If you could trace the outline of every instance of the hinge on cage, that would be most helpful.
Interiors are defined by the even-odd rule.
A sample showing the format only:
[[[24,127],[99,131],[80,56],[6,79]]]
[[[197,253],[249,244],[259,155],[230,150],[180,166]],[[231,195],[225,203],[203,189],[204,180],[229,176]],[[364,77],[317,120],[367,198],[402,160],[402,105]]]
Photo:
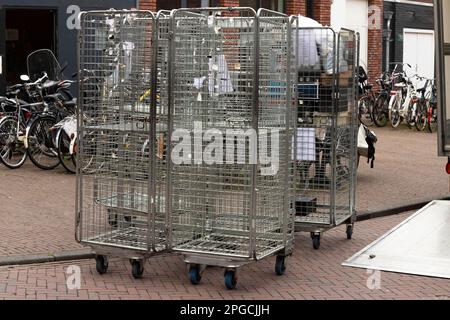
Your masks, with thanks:
[[[335,92],[334,95],[334,99],[339,99],[340,97],[340,93],[339,92]]]
[[[173,35],[174,35],[173,31],[170,31],[168,35],[169,40],[173,39]]]

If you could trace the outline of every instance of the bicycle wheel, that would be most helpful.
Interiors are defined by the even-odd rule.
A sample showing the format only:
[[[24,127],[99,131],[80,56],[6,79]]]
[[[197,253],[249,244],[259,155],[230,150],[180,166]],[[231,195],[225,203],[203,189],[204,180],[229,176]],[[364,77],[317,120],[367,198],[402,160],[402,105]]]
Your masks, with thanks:
[[[427,110],[426,106],[423,101],[420,101],[416,103],[416,115],[415,126],[418,131],[423,131],[427,125]]]
[[[393,104],[390,117],[391,122],[391,126],[394,128],[397,128],[401,122],[400,110],[400,106],[401,100],[398,98],[397,97]]]
[[[427,125],[428,130],[431,134],[432,133],[436,132],[437,128],[437,110],[435,106],[430,105],[428,108]]]
[[[50,115],[46,115],[35,119],[30,127],[28,135],[28,155],[35,166],[43,170],[50,170],[56,168],[60,163],[57,150],[53,144],[50,130],[56,123],[56,118]]]
[[[76,173],[76,165],[75,154],[70,152],[70,146],[71,140],[63,128],[62,126],[59,130],[57,138],[57,148],[58,156],[63,167],[70,173]]]
[[[372,117],[373,103],[369,97],[366,96],[361,98],[358,102],[358,115],[360,122],[366,126],[372,126],[374,122]]]
[[[415,116],[413,113],[414,108],[416,107],[416,103],[410,103],[408,106],[406,114],[405,121],[409,129],[412,129],[415,125]]]
[[[17,131],[18,122],[17,118],[8,117],[3,119],[0,123],[0,161],[7,167],[11,169],[16,169],[21,167],[25,163],[27,156],[26,149],[22,139],[18,138]],[[25,128],[21,123],[19,132],[23,133],[25,132]]]
[[[384,127],[387,125],[388,119],[388,115],[386,111],[386,104],[387,100],[385,96],[378,96],[375,101],[372,113],[374,124],[379,127]]]

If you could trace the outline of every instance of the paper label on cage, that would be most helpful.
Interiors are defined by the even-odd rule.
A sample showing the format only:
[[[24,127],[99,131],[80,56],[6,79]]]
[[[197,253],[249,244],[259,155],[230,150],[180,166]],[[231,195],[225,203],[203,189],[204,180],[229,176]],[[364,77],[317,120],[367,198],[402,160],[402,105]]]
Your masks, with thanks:
[[[315,128],[297,128],[297,141],[296,160],[301,161],[315,161],[316,157],[316,135]],[[291,145],[294,146],[294,138]]]
[[[214,63],[212,64],[211,65],[211,69],[212,71],[216,71],[216,73],[219,69],[219,65],[215,63]]]
[[[203,86],[204,81],[206,80],[206,76],[202,76],[204,77],[200,77],[194,78],[194,86],[195,88],[200,90]]]
[[[197,96],[197,101],[202,101],[202,94],[199,92]]]

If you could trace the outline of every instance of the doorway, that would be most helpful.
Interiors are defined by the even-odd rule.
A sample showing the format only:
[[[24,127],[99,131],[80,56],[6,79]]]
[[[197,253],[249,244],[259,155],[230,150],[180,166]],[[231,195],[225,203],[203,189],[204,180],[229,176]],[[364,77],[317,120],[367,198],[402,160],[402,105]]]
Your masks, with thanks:
[[[4,27],[5,39],[5,50],[4,73],[7,85],[11,85],[20,82],[20,74],[27,74],[26,57],[35,50],[44,48],[52,50],[56,55],[56,10],[46,9],[27,9],[5,8],[5,23]]]
[[[418,75],[426,78],[433,79],[435,75],[434,64],[435,59],[434,40],[434,30],[408,29],[404,29],[403,48],[403,62],[411,65],[411,69],[407,68],[405,70],[409,76]],[[420,88],[425,85],[425,81],[419,81],[416,79],[412,79],[416,88]]]

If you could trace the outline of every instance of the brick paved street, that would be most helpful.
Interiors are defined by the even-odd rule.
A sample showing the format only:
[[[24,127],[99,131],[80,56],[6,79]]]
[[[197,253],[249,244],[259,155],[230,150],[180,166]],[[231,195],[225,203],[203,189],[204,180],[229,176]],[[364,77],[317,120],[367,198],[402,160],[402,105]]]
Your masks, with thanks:
[[[193,286],[188,280],[186,267],[180,256],[175,255],[152,257],[147,264],[143,279],[132,279],[129,261],[118,259],[111,260],[107,275],[96,274],[94,260],[88,260],[27,266],[0,267],[0,299],[133,299],[327,299],[450,299],[450,280],[413,276],[381,272],[381,288],[377,290],[369,290],[366,285],[369,275],[365,270],[340,266],[344,260],[406,218],[408,214],[364,221],[357,224],[353,240],[345,240],[344,228],[340,227],[324,235],[320,251],[312,250],[309,234],[301,234],[296,237],[296,250],[294,256],[289,259],[286,274],[280,277],[274,274],[274,257],[245,266],[240,270],[238,286],[234,291],[226,290],[223,284],[223,268],[208,268],[203,275],[201,285]],[[68,290],[66,286],[66,268],[72,264],[80,266],[82,278],[80,290]]]
[[[42,171],[36,168],[28,161],[22,168],[12,171],[0,165],[0,222],[0,256],[39,253],[52,253],[81,247],[74,240],[74,210],[75,176],[66,174],[62,168],[51,171]],[[448,195],[448,177],[444,174],[445,158],[437,158],[436,135],[417,132],[403,127],[396,130],[388,128],[374,128],[379,138],[376,155],[375,168],[371,169],[365,161],[361,161],[358,173],[357,206],[358,211],[375,210],[398,205],[415,200],[438,198]]]
[[[405,203],[445,197],[449,196],[449,179],[445,172],[445,166],[448,159],[437,156],[437,135],[408,129],[404,124],[395,130],[390,127],[380,128],[374,127],[370,129],[375,131],[379,141],[376,146],[376,155],[375,166],[372,170],[363,157],[358,168],[357,207],[358,211],[374,210],[399,206]]]
[[[224,298],[267,299],[346,299],[350,298],[373,299],[427,298],[450,299],[450,281],[446,280],[382,272],[381,290],[369,290],[366,286],[368,275],[365,270],[340,266],[343,261],[406,218],[406,214],[357,223],[353,241],[345,240],[344,228],[340,227],[325,234],[319,251],[313,251],[309,234],[297,234],[295,255],[289,260],[286,276],[278,277],[273,273],[274,257],[243,267],[239,275],[238,290],[230,292],[225,289],[223,283],[223,270],[219,268],[207,268],[200,286],[192,286],[188,281],[186,268],[180,256],[175,255],[154,257],[147,263],[144,279],[134,280],[131,276],[129,261],[111,259],[108,274],[101,276],[96,273],[94,260],[90,260],[62,263],[4,267],[0,267],[0,298],[35,298],[120,299],[133,298],[156,299],[219,299]],[[45,172],[35,168],[28,162],[22,169],[12,171],[0,166],[0,220],[0,256],[24,254],[45,253],[81,248],[73,239],[75,177],[67,174],[61,169]],[[358,196],[357,207],[359,211],[380,209],[426,198],[439,198],[447,195],[448,179],[444,174],[445,159],[436,157],[436,136],[404,129],[374,128],[379,138],[375,168],[371,170],[365,162],[361,162],[358,174]],[[67,291],[65,269],[72,264],[80,265],[82,273],[82,288],[77,291]]]

